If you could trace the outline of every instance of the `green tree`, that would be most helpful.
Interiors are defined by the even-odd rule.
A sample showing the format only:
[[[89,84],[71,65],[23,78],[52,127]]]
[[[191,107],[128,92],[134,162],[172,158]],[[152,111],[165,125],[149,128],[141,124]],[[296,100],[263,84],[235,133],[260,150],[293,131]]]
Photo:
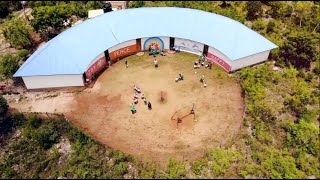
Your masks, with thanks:
[[[5,18],[9,13],[9,1],[0,1],[0,18]]]
[[[319,136],[319,128],[315,127],[313,124],[303,121],[305,120],[300,120],[298,124],[290,123],[286,126],[286,130],[288,131],[286,142],[287,146],[293,148],[300,149],[305,152],[309,154],[313,154],[315,155],[319,154],[320,149]]]
[[[105,4],[105,1],[88,1],[86,4],[86,8],[87,10],[102,9],[104,4]]]
[[[185,177],[187,173],[185,168],[185,164],[184,163],[180,163],[177,161],[173,159],[169,159],[169,162],[167,170],[167,178],[172,179],[180,179]]]
[[[8,78],[12,78],[13,74],[18,70],[19,66],[18,61],[19,63],[19,57],[14,55],[9,54],[5,54],[7,55],[0,56],[0,72],[4,77],[8,79]]]
[[[266,31],[267,33],[271,33],[274,32],[275,25],[274,21],[269,21],[267,27]]]
[[[254,20],[261,16],[262,14],[262,3],[259,1],[247,1],[246,5],[247,15],[247,19],[250,20]]]
[[[282,61],[283,60],[288,66],[291,64],[295,66],[297,68],[305,68],[309,70],[310,70],[311,62],[316,60],[317,51],[316,48],[316,44],[319,39],[315,39],[312,35],[308,34],[302,34],[301,32],[301,34],[289,36],[282,47],[280,47],[280,51],[279,55]]]
[[[8,110],[9,107],[7,103],[6,98],[5,100],[1,94],[0,96],[0,134],[8,132],[12,126],[12,122],[10,117],[6,116],[6,114]]]
[[[27,27],[27,26],[23,20],[19,18],[13,18],[15,19],[8,20],[4,22],[2,30],[4,36],[6,40],[7,41],[11,44],[10,45],[16,48],[21,48],[28,46],[32,44],[32,39]]]
[[[73,12],[73,7],[69,4],[58,4],[60,5],[52,6],[42,6],[38,7],[33,10],[32,15],[34,18],[31,22],[32,27],[38,32],[43,33],[44,33],[48,36],[49,36],[51,32],[50,28],[51,30],[60,32],[65,26],[64,27],[64,22],[65,22],[72,16]]]
[[[7,111],[9,107],[7,103],[6,98],[5,100],[1,94],[0,96],[0,116],[4,116],[4,115]]]
[[[269,11],[271,16],[274,18],[280,18],[284,16],[285,15],[286,5],[287,2],[283,1],[272,1],[268,4],[270,4],[271,8]]]
[[[313,2],[311,1],[297,1],[295,4],[295,11],[297,15],[297,16],[299,19],[299,24],[300,28],[302,26],[302,22],[303,18],[304,17],[310,14],[311,12],[311,7],[313,6]]]
[[[145,1],[131,1],[129,4],[129,8],[136,8],[143,7],[145,3],[143,2]]]

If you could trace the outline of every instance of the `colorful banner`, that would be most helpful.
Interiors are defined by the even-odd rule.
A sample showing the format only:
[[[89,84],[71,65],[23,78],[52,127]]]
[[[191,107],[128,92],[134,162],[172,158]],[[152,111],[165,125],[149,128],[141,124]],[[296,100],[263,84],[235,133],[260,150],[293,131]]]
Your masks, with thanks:
[[[105,56],[100,57],[93,65],[91,65],[89,69],[85,72],[88,79],[91,79],[93,75],[100,71],[100,70],[106,66],[106,61]]]
[[[214,55],[208,52],[207,57],[208,59],[214,62],[219,65],[223,68],[228,72],[231,70],[231,66],[225,62],[225,61]]]
[[[137,45],[136,44],[122,48],[119,49],[109,53],[110,60],[112,61],[118,59],[131,55],[137,52]]]
[[[153,49],[154,50],[160,50],[164,49],[164,43],[162,39],[158,37],[153,37],[149,38],[145,41],[143,46],[144,50],[145,50],[149,51]]]

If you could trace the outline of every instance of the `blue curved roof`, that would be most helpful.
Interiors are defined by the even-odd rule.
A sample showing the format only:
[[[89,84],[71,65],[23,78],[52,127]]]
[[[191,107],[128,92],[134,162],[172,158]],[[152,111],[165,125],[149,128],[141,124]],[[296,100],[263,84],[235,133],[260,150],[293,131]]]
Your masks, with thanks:
[[[146,37],[168,36],[182,38],[191,40],[206,44],[217,49],[228,57],[232,61],[251,55],[279,47],[256,32],[236,21],[220,15],[199,10],[185,8],[169,7],[145,7],[143,8],[129,9],[110,12],[85,21],[74,26],[61,33],[34,52],[19,69],[13,77],[26,76],[69,74],[82,74],[87,68],[93,59],[106,50],[118,44],[129,40]]]

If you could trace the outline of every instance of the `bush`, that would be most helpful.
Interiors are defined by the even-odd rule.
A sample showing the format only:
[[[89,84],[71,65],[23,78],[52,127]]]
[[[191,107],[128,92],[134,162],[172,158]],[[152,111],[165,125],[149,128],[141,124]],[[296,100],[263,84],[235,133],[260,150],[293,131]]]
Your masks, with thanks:
[[[274,32],[275,24],[273,21],[269,21],[267,27],[266,31],[267,33],[271,33]]]
[[[51,148],[53,144],[57,143],[60,136],[58,131],[52,122],[47,123],[49,124],[44,124],[38,129],[31,134],[32,138],[38,142],[41,146],[42,148],[47,149]]]
[[[2,116],[3,117],[7,111],[9,107],[7,103],[6,98],[5,100],[1,94],[0,96],[0,116]]]
[[[41,124],[41,120],[42,119],[38,118],[37,114],[34,113],[32,114],[28,117],[28,126],[31,128],[38,128]]]
[[[25,61],[27,58],[29,54],[29,51],[25,49],[22,49],[17,52],[18,58],[19,56],[21,60]]]
[[[290,123],[286,126],[286,129],[288,133],[287,136],[286,143],[288,147],[291,147],[296,149],[300,149],[305,152],[311,154],[315,154],[313,155],[319,154],[320,150],[319,135],[319,129],[312,124],[306,122],[302,120],[300,120],[298,124]]]
[[[202,171],[208,164],[208,160],[206,158],[204,159],[197,160],[191,163],[191,168],[193,173],[199,176],[201,175]]]
[[[212,165],[211,168],[214,173],[215,177],[219,176],[224,175],[228,170],[231,164],[238,161],[243,159],[243,156],[239,153],[233,150],[229,149],[226,150],[219,148],[211,150],[210,150],[207,155],[208,159],[212,161]]]
[[[17,127],[23,125],[26,119],[25,118],[24,114],[19,112],[14,113],[12,115],[13,127]]]
[[[19,66],[19,57],[14,55],[9,54],[5,54],[5,55],[0,56],[0,73],[6,78],[12,78],[13,74],[18,70]]]
[[[185,178],[185,177],[187,173],[186,169],[185,168],[185,164],[183,163],[179,163],[179,162],[175,160],[170,158],[169,161],[169,162],[167,170],[167,178],[172,179],[178,179]]]

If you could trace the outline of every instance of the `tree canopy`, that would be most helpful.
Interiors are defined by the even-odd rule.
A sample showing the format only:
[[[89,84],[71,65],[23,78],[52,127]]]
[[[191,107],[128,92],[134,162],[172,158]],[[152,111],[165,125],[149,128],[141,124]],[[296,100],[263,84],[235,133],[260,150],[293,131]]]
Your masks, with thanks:
[[[26,24],[22,19],[18,18],[13,18],[13,19],[5,21],[2,26],[2,31],[5,38],[10,44],[12,46],[15,48],[22,48],[28,46],[32,44],[32,39]]]

